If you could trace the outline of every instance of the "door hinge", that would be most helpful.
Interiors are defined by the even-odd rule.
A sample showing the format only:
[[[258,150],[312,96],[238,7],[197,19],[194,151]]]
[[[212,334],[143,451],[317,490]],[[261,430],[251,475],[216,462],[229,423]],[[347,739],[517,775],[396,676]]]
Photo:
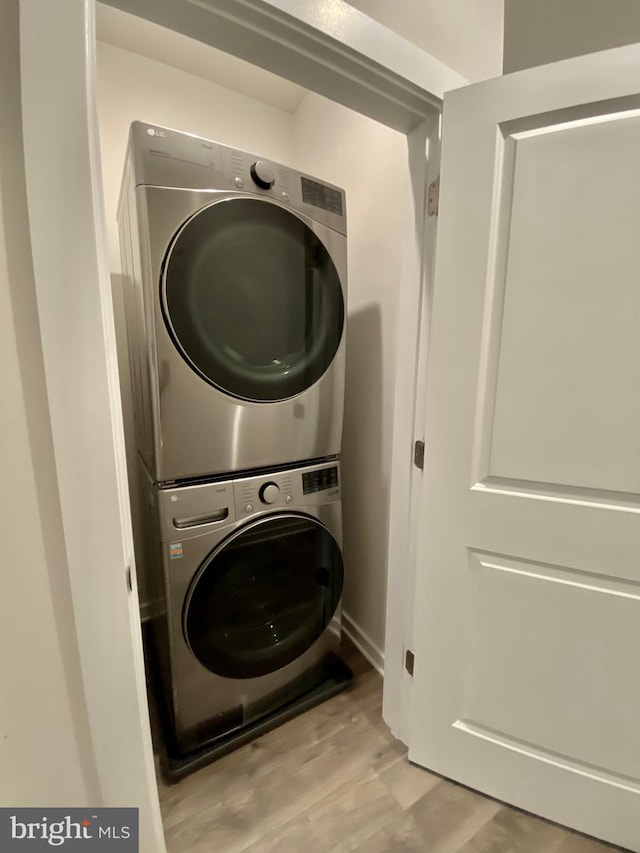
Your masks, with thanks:
[[[421,440],[417,440],[419,441],[415,441],[414,448],[414,463],[416,467],[422,470],[424,469],[425,442]]]
[[[439,209],[439,194],[440,178],[439,176],[428,186],[427,212],[429,216],[438,215]]]
[[[128,591],[131,592],[132,590],[132,581],[131,568],[129,565],[126,570],[126,579]]]
[[[415,659],[414,654],[411,650],[407,650],[405,654],[405,667],[410,676],[413,676],[414,670],[414,661]]]

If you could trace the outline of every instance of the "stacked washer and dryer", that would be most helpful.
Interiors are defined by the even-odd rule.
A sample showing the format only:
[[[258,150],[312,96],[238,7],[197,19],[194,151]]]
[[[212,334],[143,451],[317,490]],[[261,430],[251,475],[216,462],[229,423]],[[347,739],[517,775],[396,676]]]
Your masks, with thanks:
[[[142,521],[136,533],[136,555],[153,600],[152,641],[167,722],[167,776],[174,779],[343,687],[351,674],[337,656],[344,570],[341,552],[340,462],[345,372],[345,310],[347,259],[345,194],[340,188],[238,150],[185,133],[137,122],[132,125],[120,199],[119,216]]]

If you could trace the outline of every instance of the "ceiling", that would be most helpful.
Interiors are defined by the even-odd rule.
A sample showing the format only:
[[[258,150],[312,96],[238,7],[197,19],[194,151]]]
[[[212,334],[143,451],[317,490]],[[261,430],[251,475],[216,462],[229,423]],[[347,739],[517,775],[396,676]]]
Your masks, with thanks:
[[[350,5],[417,45],[472,82],[501,74],[504,0],[354,0],[350,0]],[[98,40],[163,63],[236,91],[289,113],[295,112],[308,90],[276,75],[204,43],[102,3],[96,2],[96,27]]]
[[[236,57],[203,43],[130,14],[98,2],[96,6],[96,35],[98,40],[160,62],[233,90],[290,113],[295,112],[308,90],[301,87]]]
[[[394,0],[349,0],[350,5],[402,36],[456,71],[471,83],[497,76],[502,73],[504,0]],[[536,7],[534,0],[519,0],[521,6]],[[546,4],[550,9],[556,0],[547,0]],[[583,0],[573,0],[574,5],[579,5]]]

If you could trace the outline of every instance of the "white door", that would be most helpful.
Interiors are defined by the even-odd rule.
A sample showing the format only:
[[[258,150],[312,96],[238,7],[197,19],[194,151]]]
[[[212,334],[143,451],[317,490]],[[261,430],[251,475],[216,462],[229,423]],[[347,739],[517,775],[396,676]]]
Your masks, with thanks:
[[[416,642],[409,759],[495,797],[603,839],[640,851],[640,93],[640,45],[526,71],[454,92],[445,99],[436,282],[427,394],[423,526],[416,594]]]

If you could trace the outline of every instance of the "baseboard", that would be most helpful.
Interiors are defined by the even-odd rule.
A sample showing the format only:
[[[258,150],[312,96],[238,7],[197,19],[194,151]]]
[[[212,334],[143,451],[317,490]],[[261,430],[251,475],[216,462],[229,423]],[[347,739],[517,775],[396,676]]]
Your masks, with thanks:
[[[342,616],[342,629],[344,633],[361,652],[378,672],[384,676],[384,654],[363,630],[360,629],[347,613],[343,611]]]

